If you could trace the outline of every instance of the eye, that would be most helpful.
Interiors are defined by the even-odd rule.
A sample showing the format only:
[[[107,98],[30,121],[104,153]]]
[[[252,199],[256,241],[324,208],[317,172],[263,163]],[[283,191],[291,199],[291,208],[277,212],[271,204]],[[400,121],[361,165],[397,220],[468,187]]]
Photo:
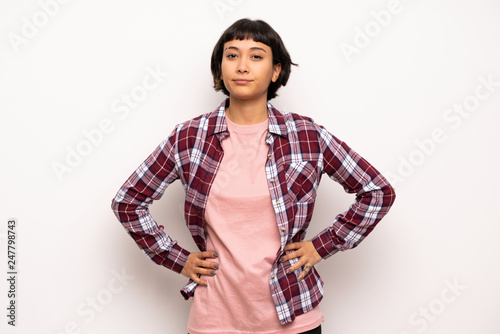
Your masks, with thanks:
[[[234,54],[228,54],[227,53],[226,58],[231,59],[237,58],[236,57],[236,55]]]
[[[257,59],[263,59],[263,57],[259,55],[253,55],[252,58]]]

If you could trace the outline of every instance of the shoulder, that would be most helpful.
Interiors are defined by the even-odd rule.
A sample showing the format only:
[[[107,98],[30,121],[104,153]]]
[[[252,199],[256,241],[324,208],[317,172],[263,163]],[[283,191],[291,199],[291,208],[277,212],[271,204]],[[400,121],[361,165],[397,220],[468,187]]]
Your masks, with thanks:
[[[296,113],[288,112],[279,112],[282,118],[287,136],[303,143],[310,143],[317,142],[321,145],[331,145],[336,139],[324,126],[318,123],[311,117]]]
[[[217,123],[218,115],[218,110],[213,111],[205,113],[180,123],[175,126],[174,132],[178,138],[183,138],[187,137],[200,136],[200,133],[205,133],[212,132],[215,127]]]
[[[208,124],[211,119],[215,119],[216,115],[216,111],[213,111],[208,113],[202,114],[193,118],[180,123],[176,125],[177,130],[186,129],[201,129],[206,128]]]
[[[287,117],[286,116],[287,121],[299,124],[302,124],[306,126],[311,126],[315,125],[315,123],[313,119],[311,117],[295,113],[286,113]]]
[[[288,112],[286,113],[282,113],[285,124],[286,125],[287,133],[314,132],[318,132],[321,127],[311,117],[296,113]]]
[[[271,112],[271,115],[275,116],[278,123],[284,123],[288,126],[300,125],[310,127],[314,127],[316,124],[311,117],[296,113],[293,112],[281,111],[277,109],[270,103],[268,105]]]

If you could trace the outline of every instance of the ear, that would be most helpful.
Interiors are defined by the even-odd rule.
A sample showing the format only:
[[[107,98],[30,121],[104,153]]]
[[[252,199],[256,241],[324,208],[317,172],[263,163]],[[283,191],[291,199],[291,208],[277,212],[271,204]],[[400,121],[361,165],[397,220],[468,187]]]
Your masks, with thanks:
[[[273,71],[272,82],[276,82],[278,79],[280,75],[281,71],[281,63],[279,63],[273,66]]]

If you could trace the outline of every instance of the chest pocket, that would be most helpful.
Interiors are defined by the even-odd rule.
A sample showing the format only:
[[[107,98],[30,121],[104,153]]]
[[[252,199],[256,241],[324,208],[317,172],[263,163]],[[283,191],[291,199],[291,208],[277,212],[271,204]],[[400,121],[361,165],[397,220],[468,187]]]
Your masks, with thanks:
[[[299,202],[304,203],[315,202],[317,186],[319,182],[318,173],[316,167],[316,162],[306,161],[300,161],[288,165],[285,170],[285,174],[288,193],[292,202]]]

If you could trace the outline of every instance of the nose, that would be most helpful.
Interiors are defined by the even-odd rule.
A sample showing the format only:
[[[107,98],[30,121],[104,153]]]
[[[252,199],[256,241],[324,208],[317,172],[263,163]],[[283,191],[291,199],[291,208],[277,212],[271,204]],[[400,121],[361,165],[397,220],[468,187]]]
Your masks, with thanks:
[[[237,67],[237,71],[239,74],[248,73],[248,67],[245,60],[243,59],[241,59]]]

